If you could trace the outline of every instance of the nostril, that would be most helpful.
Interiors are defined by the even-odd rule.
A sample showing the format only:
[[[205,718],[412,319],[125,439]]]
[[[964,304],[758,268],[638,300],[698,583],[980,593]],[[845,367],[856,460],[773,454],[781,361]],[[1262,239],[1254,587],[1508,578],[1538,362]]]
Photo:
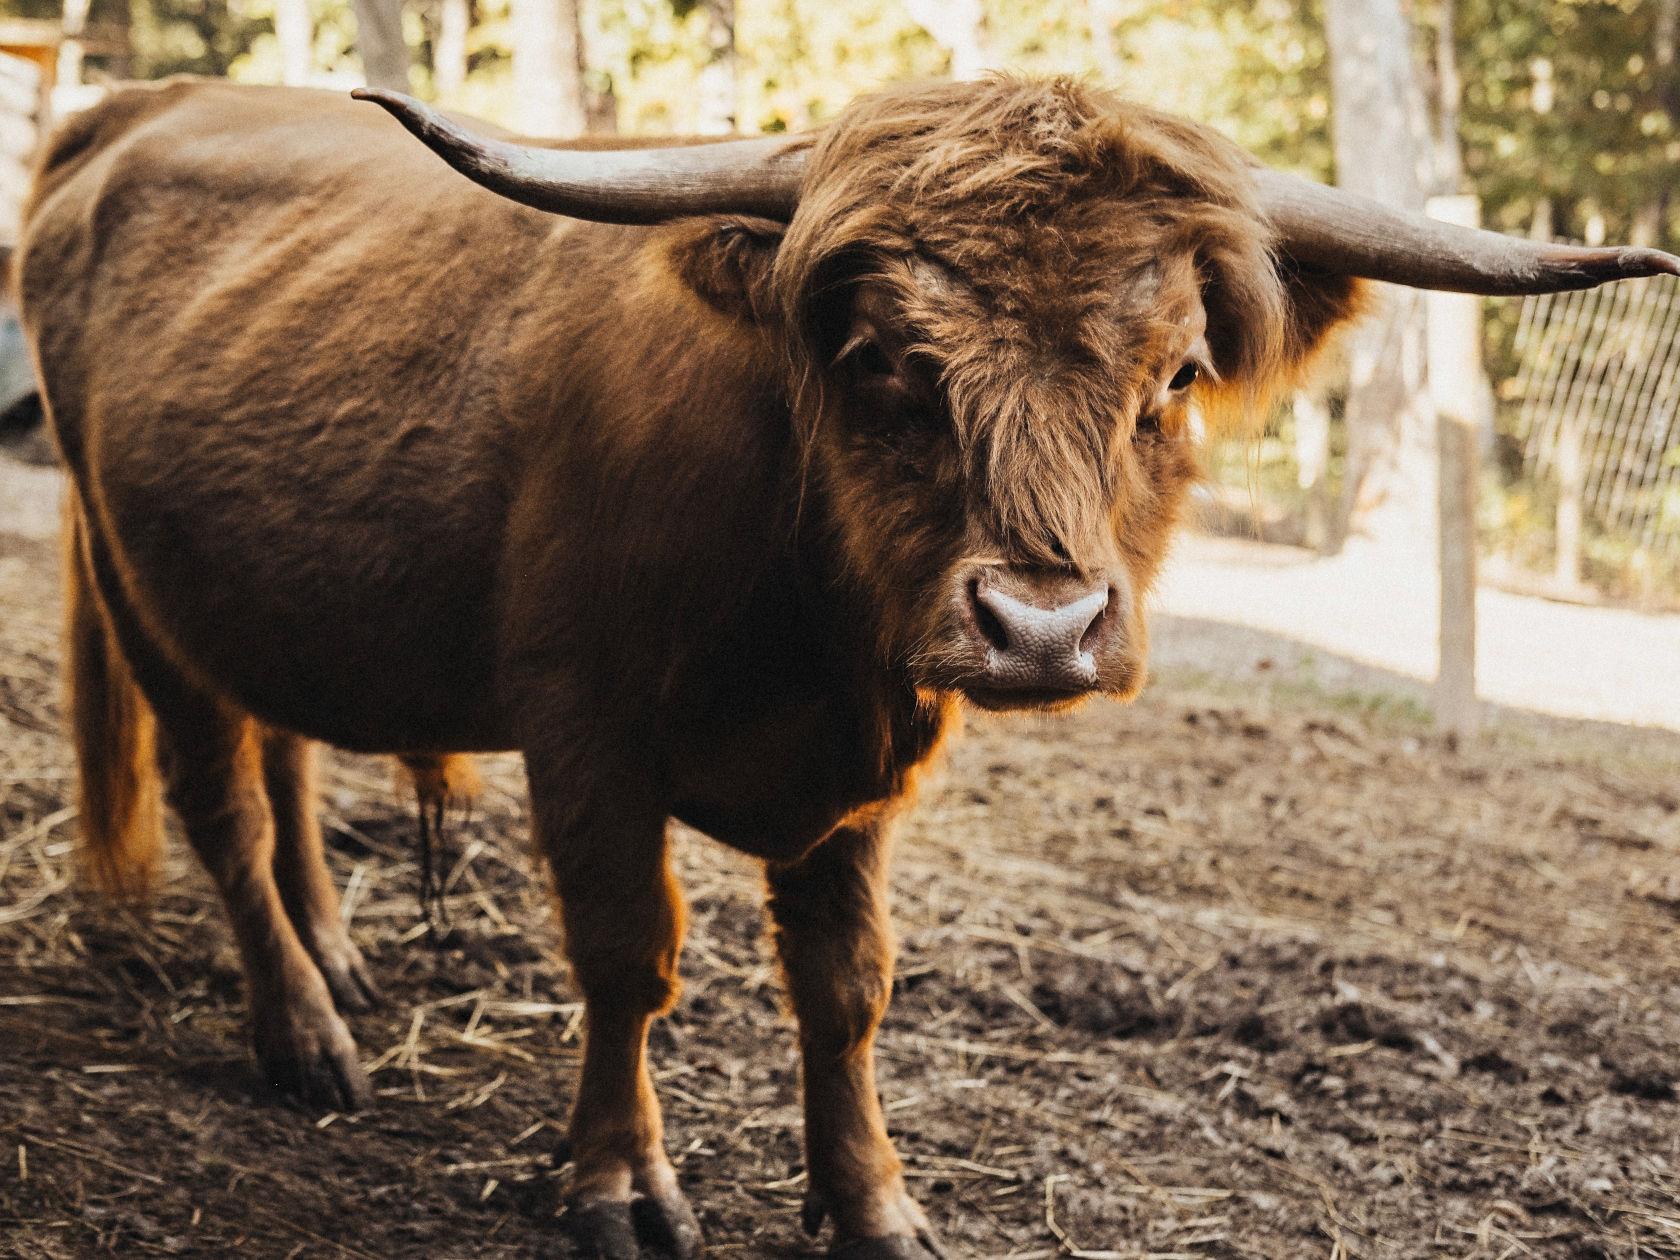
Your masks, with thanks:
[[[1116,592],[1111,585],[1107,590],[1104,602],[1083,632],[1079,644],[1079,652],[1084,653],[1094,652],[1102,637],[1106,626],[1116,606]]]
[[[978,578],[968,584],[969,603],[977,626],[981,634],[997,652],[1006,652],[1009,647],[1009,637],[1003,623],[981,597]]]

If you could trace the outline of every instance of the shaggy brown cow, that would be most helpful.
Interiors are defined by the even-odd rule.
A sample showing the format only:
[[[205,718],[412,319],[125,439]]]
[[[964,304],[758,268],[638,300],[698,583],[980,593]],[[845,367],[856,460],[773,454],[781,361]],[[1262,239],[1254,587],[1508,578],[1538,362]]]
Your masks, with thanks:
[[[367,999],[364,964],[343,930],[311,803],[310,741],[403,754],[436,779],[442,754],[519,748],[588,1018],[585,1059],[571,1122],[571,1218],[591,1245],[615,1260],[637,1254],[638,1230],[687,1258],[700,1235],[666,1157],[643,1047],[650,1020],[672,1004],[683,914],[665,850],[672,815],[761,860],[803,1050],[811,1228],[831,1217],[836,1250],[857,1257],[924,1257],[935,1246],[901,1176],[872,1083],[871,1041],[888,995],[893,949],[884,897],[889,825],[964,700],[990,709],[1058,708],[1089,694],[1134,695],[1144,676],[1143,599],[1194,468],[1187,409],[1250,404],[1295,369],[1353,304],[1355,275],[1497,293],[1562,288],[1676,267],[1651,251],[1568,251],[1436,227],[1262,171],[1210,132],[1068,82],[995,81],[894,91],[857,102],[816,137],[607,152],[479,140],[403,97],[378,99],[470,179],[451,174],[380,111],[323,94],[184,82],[118,91],[55,137],[29,210],[19,269],[23,307],[58,442],[72,475],[69,638],[85,839],[107,882],[132,886],[159,843],[159,781],[225,900],[245,963],[254,1045],[270,1080],[337,1107],[362,1103],[369,1090],[341,1011]]]

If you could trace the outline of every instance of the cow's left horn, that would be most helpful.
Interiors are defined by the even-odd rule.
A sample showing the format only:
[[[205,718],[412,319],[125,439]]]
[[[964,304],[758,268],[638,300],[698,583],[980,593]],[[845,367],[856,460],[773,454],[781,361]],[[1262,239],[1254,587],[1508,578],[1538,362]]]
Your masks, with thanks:
[[[545,211],[604,222],[651,223],[687,215],[714,213],[743,213],[787,220],[797,204],[806,147],[797,137],[770,137],[627,149],[550,148],[476,136],[441,113],[401,93],[371,88],[354,90],[353,97],[380,104],[421,141],[466,177],[508,198]]]
[[[1655,249],[1632,247],[1591,248],[1543,243],[1452,225],[1391,208],[1373,200],[1277,171],[1255,169],[1261,204],[1273,225],[1282,252],[1310,269],[1385,281],[1416,288],[1490,295],[1516,295],[1589,288],[1611,281],[1665,274],[1680,275],[1680,258]]]

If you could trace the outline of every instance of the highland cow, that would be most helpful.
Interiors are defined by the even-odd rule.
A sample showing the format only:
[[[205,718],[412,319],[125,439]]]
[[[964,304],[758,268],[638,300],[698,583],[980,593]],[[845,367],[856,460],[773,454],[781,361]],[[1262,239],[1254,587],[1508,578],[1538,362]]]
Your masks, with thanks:
[[[63,127],[45,154],[18,257],[21,305],[58,446],[71,473],[68,647],[84,841],[106,884],[134,888],[156,852],[165,797],[224,897],[247,975],[252,1039],[268,1080],[335,1108],[364,1103],[369,1087],[343,1014],[369,999],[372,982],[342,923],[312,805],[312,745],[399,754],[443,784],[451,754],[516,749],[525,754],[536,838],[556,882],[568,951],[587,1007],[586,1050],[570,1126],[570,1220],[595,1251],[625,1260],[645,1241],[693,1257],[701,1234],[668,1162],[644,1048],[650,1022],[672,1004],[684,916],[665,837],[673,816],[760,860],[802,1047],[810,1228],[832,1219],[835,1252],[867,1260],[937,1251],[888,1138],[873,1079],[872,1041],[889,994],[893,948],[884,891],[891,824],[961,708],[1058,710],[1093,695],[1134,696],[1145,675],[1144,599],[1196,468],[1191,416],[1254,413],[1354,309],[1361,278],[1488,293],[1534,292],[1677,269],[1654,251],[1562,249],[1442,226],[1258,168],[1217,134],[1074,83],[1000,80],[893,90],[860,100],[811,136],[633,147],[541,146],[470,128],[397,95],[367,93],[393,115],[325,93],[186,82],[122,89]]]

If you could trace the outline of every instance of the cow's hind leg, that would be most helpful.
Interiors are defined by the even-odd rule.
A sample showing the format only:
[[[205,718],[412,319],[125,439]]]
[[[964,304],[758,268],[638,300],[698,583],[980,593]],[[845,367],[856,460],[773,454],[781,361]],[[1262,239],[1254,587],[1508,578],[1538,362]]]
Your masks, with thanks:
[[[218,887],[242,957],[253,1042],[264,1074],[276,1087],[328,1106],[351,1109],[364,1105],[372,1094],[351,1036],[335,1008],[325,980],[305,949],[285,909],[274,871],[275,826],[264,784],[261,730],[252,717],[207,693],[183,675],[155,644],[125,601],[111,556],[92,530],[86,539],[91,571],[122,652],[156,720],[158,753],[168,801],[179,817],[188,840]]]
[[[378,993],[359,950],[349,938],[336,889],[325,862],[323,840],[316,812],[315,745],[301,737],[271,730],[264,733],[262,744],[262,777],[274,819],[275,835],[273,869],[282,902],[301,943],[320,971],[340,1012],[365,1010],[377,1001]]]
[[[326,1106],[354,1108],[366,1103],[370,1091],[350,1034],[335,1009],[325,980],[305,949],[287,913],[274,875],[276,829],[263,786],[261,735],[256,723],[244,715],[231,714],[210,700],[176,698],[174,703],[155,705],[163,735],[164,765],[168,796],[197,855],[208,870],[223,899],[243,960],[253,1041],[264,1075],[277,1088]]]
[[[244,714],[231,714],[211,700],[177,695],[169,704],[154,703],[163,735],[164,765],[168,796],[197,855],[211,875],[223,899],[243,960],[253,1041],[264,1075],[276,1088],[321,1105],[353,1110],[369,1101],[370,1090],[349,1031],[335,1009],[326,982],[301,941],[285,908],[275,876],[275,828],[263,784],[261,735],[256,723]]]
[[[640,802],[634,786],[592,789],[535,756],[528,759],[536,830],[555,875],[568,954],[587,1009],[584,1060],[568,1134],[573,1173],[567,1201],[568,1224],[588,1251],[607,1260],[637,1260],[640,1240],[678,1260],[690,1260],[701,1251],[701,1232],[664,1151],[661,1115],[646,1063],[646,1038],[651,1021],[674,1002],[683,915],[681,898],[668,865],[664,814]]]
[[[799,1025],[803,1068],[808,1188],[803,1224],[813,1234],[828,1217],[836,1226],[831,1254],[862,1260],[925,1260],[940,1253],[925,1216],[906,1191],[900,1163],[887,1134],[874,1079],[873,1040],[890,995],[894,948],[886,896],[888,840],[884,828],[841,829],[796,864],[769,867],[770,905],[779,948]]]

